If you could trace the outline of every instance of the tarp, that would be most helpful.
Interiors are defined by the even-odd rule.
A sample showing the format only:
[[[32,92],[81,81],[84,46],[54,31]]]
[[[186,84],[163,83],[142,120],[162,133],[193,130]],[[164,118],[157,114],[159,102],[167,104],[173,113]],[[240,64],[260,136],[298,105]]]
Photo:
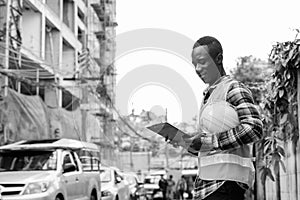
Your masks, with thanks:
[[[5,137],[7,142],[13,142],[25,139],[49,139],[58,137],[63,138],[77,139],[82,140],[82,117],[80,108],[74,111],[68,111],[62,108],[49,108],[39,96],[29,96],[18,93],[8,88],[8,95],[4,97],[3,101],[0,104],[0,145],[4,145]],[[102,131],[99,120],[93,115],[87,114],[86,121],[86,135],[87,141],[93,141],[104,137],[103,131]],[[5,130],[2,128],[5,127]]]
[[[50,127],[51,133],[56,134],[60,137],[65,138],[76,139],[80,140],[83,139],[81,132],[82,132],[82,117],[80,109],[78,109],[74,111],[68,111],[62,108],[58,108],[56,109],[49,109],[50,117]],[[97,120],[95,116],[88,114],[87,113],[86,122],[86,137],[87,141],[94,141],[101,137],[99,136],[104,134],[101,128],[99,120]],[[57,128],[59,130],[58,133],[56,132]]]
[[[105,137],[103,133],[103,128],[102,130],[100,122],[98,119],[97,120],[95,116],[88,114],[87,116],[86,125],[87,139],[88,141],[92,141],[103,140],[104,136]]]
[[[59,137],[73,139],[82,139],[81,128],[81,114],[80,110],[70,111],[68,111],[62,108],[58,108],[52,109],[49,108],[50,126],[51,133],[55,136],[53,137]]]
[[[50,137],[50,132],[48,124],[49,124],[48,111],[47,107],[39,96],[28,96],[20,94],[14,91],[15,90],[8,89],[8,95],[4,97],[3,101],[1,102],[0,109],[0,122],[3,128],[5,125],[6,141],[11,142],[18,141],[24,139],[45,139]],[[4,131],[1,132],[0,144],[3,144],[4,138]]]

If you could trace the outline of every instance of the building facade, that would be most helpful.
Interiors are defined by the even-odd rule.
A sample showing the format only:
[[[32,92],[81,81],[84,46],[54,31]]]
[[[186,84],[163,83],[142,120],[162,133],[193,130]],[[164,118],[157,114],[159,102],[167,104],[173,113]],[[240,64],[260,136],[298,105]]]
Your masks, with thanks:
[[[115,95],[114,89],[115,81],[115,68],[113,63],[115,52],[115,1],[104,0],[0,0],[0,49],[1,113],[1,144],[27,138],[36,139],[42,139],[58,137],[74,138],[97,143],[101,145],[108,144],[109,148],[114,148],[111,138],[113,138],[113,110]],[[23,118],[26,123],[19,125],[11,121],[17,116]],[[19,106],[19,110],[12,109],[17,103]],[[27,100],[28,104],[21,104]]]

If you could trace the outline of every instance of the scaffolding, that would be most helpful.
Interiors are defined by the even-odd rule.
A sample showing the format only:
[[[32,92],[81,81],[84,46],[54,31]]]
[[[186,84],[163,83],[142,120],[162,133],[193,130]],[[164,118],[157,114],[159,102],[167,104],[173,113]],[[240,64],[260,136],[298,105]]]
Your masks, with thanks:
[[[9,69],[9,58],[12,57],[15,65],[18,68],[20,68],[21,64],[20,47],[21,49],[22,40],[20,30],[20,22],[22,14],[21,10],[22,0],[0,0],[0,69]],[[6,76],[0,75],[1,92],[1,96],[5,96],[7,93],[6,89],[8,85],[8,79]]]
[[[115,58],[115,47],[116,49],[115,38],[116,35],[115,28],[118,25],[115,21],[116,10],[115,7],[115,0],[102,0],[91,4],[98,18],[102,25],[101,31],[94,32],[100,44],[100,60],[99,58],[100,70],[99,82],[96,89],[96,90],[99,95],[101,100],[109,110],[103,109],[100,110],[99,116],[103,124],[103,130],[106,137],[113,141],[114,139],[114,128],[113,107],[115,103],[115,84],[116,84],[114,60]],[[108,155],[104,156],[105,157],[109,157]],[[112,164],[117,164],[115,163],[109,163]]]

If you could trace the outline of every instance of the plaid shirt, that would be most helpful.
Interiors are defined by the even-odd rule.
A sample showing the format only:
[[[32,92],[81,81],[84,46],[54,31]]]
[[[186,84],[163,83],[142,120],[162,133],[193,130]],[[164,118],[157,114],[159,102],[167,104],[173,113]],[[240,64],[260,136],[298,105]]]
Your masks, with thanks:
[[[246,86],[232,79],[232,84],[231,85],[228,91],[226,101],[233,105],[236,109],[239,117],[240,125],[228,131],[220,133],[220,134],[217,140],[217,144],[219,149],[224,150],[240,147],[242,145],[251,143],[256,141],[260,139],[262,135],[262,123],[259,112],[254,104],[252,94],[246,87]],[[195,190],[194,199],[197,200],[203,199],[218,189],[226,181],[222,180],[214,180],[212,181],[202,180],[197,176],[195,183]],[[218,83],[222,82],[226,79],[231,79],[229,76],[223,76],[213,85],[207,88],[204,92],[204,104],[211,93]],[[246,186],[245,184],[239,183],[239,185],[243,187]]]

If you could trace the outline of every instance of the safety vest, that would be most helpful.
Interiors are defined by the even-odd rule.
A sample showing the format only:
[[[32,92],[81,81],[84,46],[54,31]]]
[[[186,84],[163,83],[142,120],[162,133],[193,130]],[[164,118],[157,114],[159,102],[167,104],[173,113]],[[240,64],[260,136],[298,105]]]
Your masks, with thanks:
[[[221,151],[222,150],[212,151],[207,153],[199,152],[198,156],[199,172],[198,174],[200,179],[207,180],[228,180],[240,182],[244,183],[251,187],[254,181],[255,171],[252,161],[252,154],[251,156],[252,146],[250,145],[244,145],[239,148]],[[226,101],[226,97],[230,86],[233,82],[232,78],[225,77],[219,84],[218,83],[207,100],[207,102],[202,104],[199,115],[199,127],[201,132],[201,115],[204,108],[210,104],[221,101]],[[209,133],[217,136],[218,133]]]

